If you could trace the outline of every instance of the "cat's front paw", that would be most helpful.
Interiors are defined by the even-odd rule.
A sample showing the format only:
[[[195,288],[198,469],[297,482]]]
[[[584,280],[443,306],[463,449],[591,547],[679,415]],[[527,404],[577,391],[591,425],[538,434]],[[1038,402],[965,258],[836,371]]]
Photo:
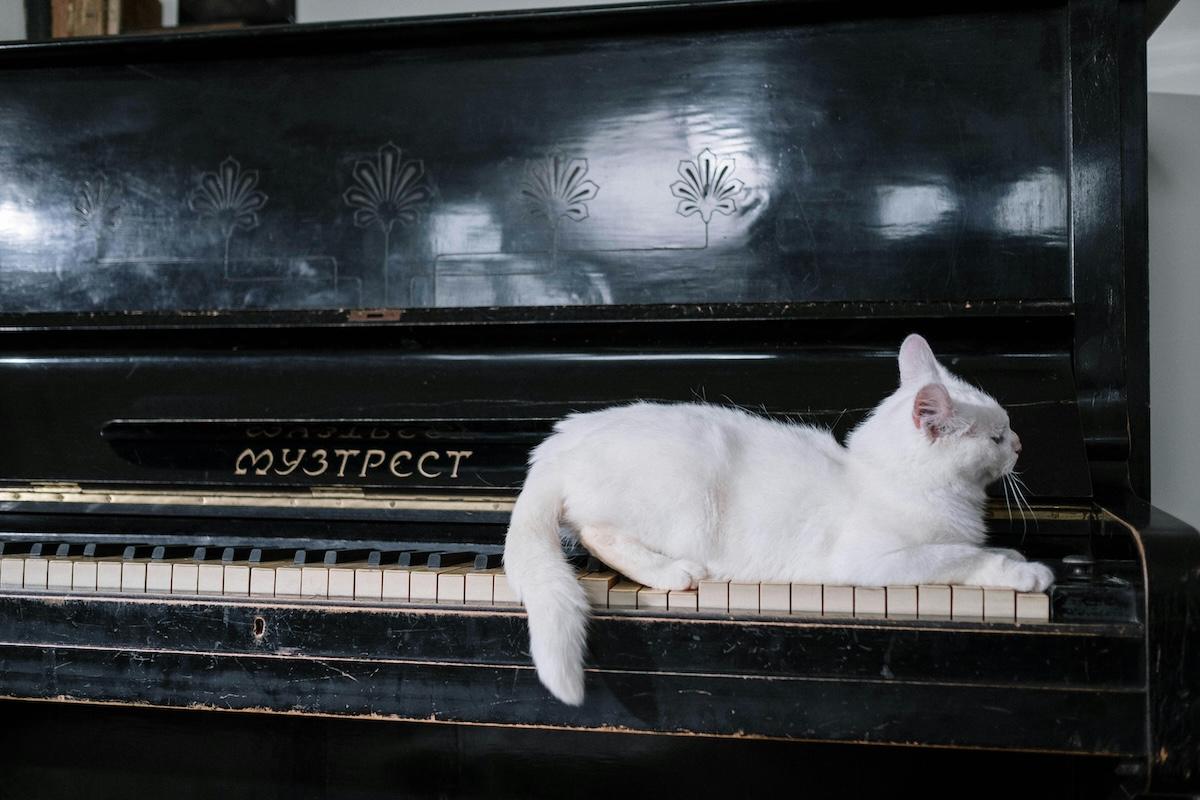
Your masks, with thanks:
[[[662,585],[655,587],[661,589],[682,591],[696,588],[699,581],[707,577],[707,570],[700,564],[685,560],[679,560],[674,562],[665,570],[662,576]]]
[[[1054,582],[1054,574],[1052,570],[1044,565],[1036,562],[1017,561],[1007,558],[1003,576],[1004,585],[1021,592],[1042,592],[1049,588]]]

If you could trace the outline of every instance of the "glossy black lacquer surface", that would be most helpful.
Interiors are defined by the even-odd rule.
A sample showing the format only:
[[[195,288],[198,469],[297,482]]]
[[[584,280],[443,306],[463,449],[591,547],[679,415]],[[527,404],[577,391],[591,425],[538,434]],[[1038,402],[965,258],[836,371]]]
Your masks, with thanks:
[[[0,174],[0,310],[11,313],[585,305],[840,300],[1069,298],[1064,17],[1054,10],[948,15],[927,19],[851,20],[812,26],[792,7],[675,14],[634,35],[605,24],[555,40],[497,19],[482,42],[465,23],[420,26],[420,35],[363,45],[332,35],[318,58],[248,37],[168,60],[154,50],[95,48],[55,63],[0,49]]]

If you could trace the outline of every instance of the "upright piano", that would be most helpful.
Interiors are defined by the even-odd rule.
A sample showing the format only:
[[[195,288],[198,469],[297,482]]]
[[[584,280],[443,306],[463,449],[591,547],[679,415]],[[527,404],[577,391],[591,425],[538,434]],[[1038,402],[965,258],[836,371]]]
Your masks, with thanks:
[[[932,796],[967,769],[977,797],[1200,792],[1200,535],[1149,504],[1145,68],[1146,7],[1131,0],[959,5],[922,0],[879,16],[865,5],[816,2],[695,2],[5,45],[0,60],[0,796],[192,797],[599,796],[615,793],[877,792],[906,777]],[[528,452],[561,416],[639,399],[730,404],[844,433],[896,385],[896,347],[916,330],[950,367],[1000,399],[1025,445],[1020,464],[1028,503],[997,493],[989,511],[993,541],[1053,567],[1058,582],[1042,600],[955,586],[953,606],[915,608],[908,587],[752,587],[754,601],[716,605],[639,590],[573,552],[594,597],[584,706],[558,704],[537,681],[499,555]]]

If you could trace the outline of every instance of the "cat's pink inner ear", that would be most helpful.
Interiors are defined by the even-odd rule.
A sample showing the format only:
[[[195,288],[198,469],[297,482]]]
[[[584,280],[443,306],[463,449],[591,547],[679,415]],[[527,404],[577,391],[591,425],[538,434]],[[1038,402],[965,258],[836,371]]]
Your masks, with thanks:
[[[900,374],[901,384],[915,383],[938,377],[937,361],[927,341],[920,335],[914,333],[907,336],[901,346],[898,359]]]
[[[923,430],[932,439],[936,439],[954,414],[954,406],[946,388],[939,383],[931,383],[924,386],[918,391],[914,401],[912,415],[914,426]]]

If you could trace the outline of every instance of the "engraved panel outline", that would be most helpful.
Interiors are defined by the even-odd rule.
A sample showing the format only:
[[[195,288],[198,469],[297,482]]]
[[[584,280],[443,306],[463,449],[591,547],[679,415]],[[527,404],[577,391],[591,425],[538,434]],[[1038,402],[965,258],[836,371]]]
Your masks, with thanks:
[[[199,185],[188,195],[188,208],[203,218],[210,218],[216,221],[224,239],[224,277],[229,280],[229,250],[231,237],[236,230],[248,231],[257,228],[260,223],[258,212],[264,208],[268,200],[267,194],[256,189],[259,177],[257,170],[243,171],[239,162],[230,155],[220,163],[217,172],[200,174]]]

